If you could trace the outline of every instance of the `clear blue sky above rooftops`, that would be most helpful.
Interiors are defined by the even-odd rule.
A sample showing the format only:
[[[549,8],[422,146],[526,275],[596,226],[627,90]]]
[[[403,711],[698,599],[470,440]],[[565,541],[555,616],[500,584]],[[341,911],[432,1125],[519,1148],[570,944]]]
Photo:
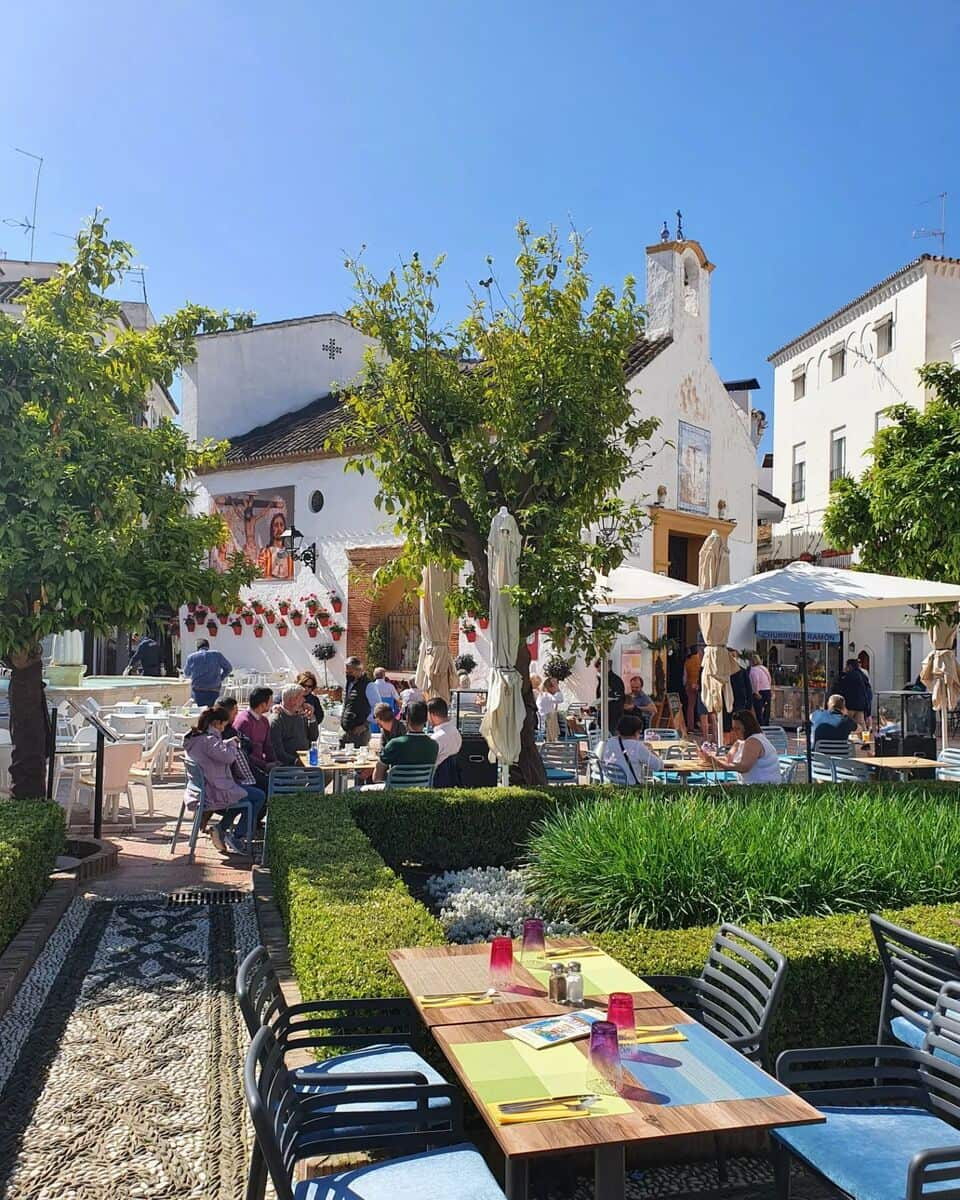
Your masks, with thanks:
[[[467,283],[486,276],[485,254],[509,283],[515,219],[589,230],[594,278],[612,282],[644,270],[644,248],[680,207],[687,236],[699,239],[713,262],[713,355],[724,378],[759,377],[758,405],[772,410],[770,352],[922,251],[939,253],[939,242],[912,240],[914,228],[938,226],[937,192],[948,191],[960,229],[960,147],[955,68],[960,41],[960,5],[947,2],[782,2],[655,4],[608,0],[488,0],[482,7],[441,0],[360,0],[338,5],[304,0],[165,0],[152,6],[108,0],[31,0],[1,13],[4,95],[0,143],[0,220],[31,211],[35,165],[13,147],[44,155],[35,258],[67,255],[67,235],[99,204],[146,264],[148,299],[158,314],[187,300],[255,310],[262,321],[344,308],[350,296],[341,253],[366,244],[369,264],[383,269],[408,252],[446,253],[444,314],[459,317]],[[23,231],[0,224],[0,246],[11,259],[27,256]],[[946,253],[960,251],[948,228]]]

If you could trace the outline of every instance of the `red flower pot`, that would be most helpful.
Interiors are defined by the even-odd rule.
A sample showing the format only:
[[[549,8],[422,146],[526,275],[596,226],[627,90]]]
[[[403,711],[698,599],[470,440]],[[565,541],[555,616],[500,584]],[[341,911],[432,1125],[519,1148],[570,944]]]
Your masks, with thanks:
[[[280,637],[285,637],[288,633],[288,626],[285,624],[278,626],[278,633]]]
[[[252,613],[248,614],[244,614],[242,619],[245,624],[249,625],[253,624],[254,617]]]
[[[265,619],[268,624],[274,624],[276,619],[276,613],[271,611],[265,614]]]
[[[470,631],[465,634],[466,639],[470,644],[475,643],[477,639],[477,635],[475,631]]]
[[[296,614],[291,616],[291,620],[293,625],[298,627],[302,624],[303,618],[302,614]]]
[[[230,621],[230,613],[224,613],[222,614],[218,614],[221,625],[227,625]]]
[[[489,626],[490,623],[488,618],[480,617],[478,621],[479,628],[482,630],[486,630]]]
[[[320,625],[325,628],[329,628],[332,622],[332,618],[330,614],[318,617]]]
[[[332,630],[331,632],[331,636],[334,641],[340,641],[342,636],[342,631]]]
[[[331,604],[332,608],[335,613],[340,613],[343,608],[343,603],[342,599],[338,598],[331,599]]]
[[[257,638],[262,638],[263,636],[264,630],[262,626],[258,626],[254,628],[254,636]]]
[[[318,634],[318,629],[313,627],[308,627],[307,632],[309,637],[315,639]]]
[[[308,601],[304,606],[308,614],[311,616],[315,615],[320,605],[315,601]]]
[[[278,608],[280,613],[285,616],[289,613],[290,607],[289,602],[282,601],[278,603]]]
[[[230,623],[233,631],[236,636],[241,636],[243,627],[241,622]]]
[[[264,614],[264,604],[256,602],[252,605],[255,614],[260,615]]]
[[[185,625],[186,629],[190,632],[194,631],[196,627],[196,621],[192,618],[187,618],[185,621]]]
[[[208,610],[202,607],[198,607],[195,612],[195,616],[198,623],[202,624],[206,622],[208,614]]]
[[[194,614],[196,611],[198,606],[196,602],[191,602],[187,604],[187,609],[189,613]]]
[[[218,627],[216,623],[212,621],[207,623],[207,628],[208,632],[211,637],[216,637],[218,632]]]

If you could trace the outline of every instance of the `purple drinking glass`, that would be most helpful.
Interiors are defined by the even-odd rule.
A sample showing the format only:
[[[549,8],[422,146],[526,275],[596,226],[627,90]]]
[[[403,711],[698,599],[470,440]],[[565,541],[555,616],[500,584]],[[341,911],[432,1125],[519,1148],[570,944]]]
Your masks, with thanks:
[[[496,987],[501,987],[511,983],[513,976],[513,943],[510,937],[496,937],[491,941],[490,954],[490,977],[492,985]]]
[[[635,1039],[636,1033],[636,1022],[633,996],[629,993],[623,992],[615,992],[610,994],[608,1001],[607,1021],[615,1025],[621,1037],[627,1041]]]
[[[523,933],[521,953],[521,959],[524,963],[542,959],[545,955],[545,925],[542,919],[526,919],[523,924]]]
[[[589,1059],[588,1088],[598,1094],[617,1095],[622,1087],[622,1069],[617,1026],[610,1021],[596,1021],[591,1025],[589,1047]]]

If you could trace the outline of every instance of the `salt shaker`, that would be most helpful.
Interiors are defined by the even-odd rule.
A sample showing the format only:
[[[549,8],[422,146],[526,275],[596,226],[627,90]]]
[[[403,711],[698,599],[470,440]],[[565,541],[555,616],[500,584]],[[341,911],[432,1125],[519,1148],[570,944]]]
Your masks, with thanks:
[[[549,979],[548,988],[548,997],[551,1002],[562,1004],[566,1002],[567,994],[567,980],[564,965],[556,962],[552,967],[552,972]]]
[[[583,977],[581,971],[581,964],[575,961],[568,963],[566,977],[566,1003],[572,1005],[579,1005],[583,1003],[584,993]]]

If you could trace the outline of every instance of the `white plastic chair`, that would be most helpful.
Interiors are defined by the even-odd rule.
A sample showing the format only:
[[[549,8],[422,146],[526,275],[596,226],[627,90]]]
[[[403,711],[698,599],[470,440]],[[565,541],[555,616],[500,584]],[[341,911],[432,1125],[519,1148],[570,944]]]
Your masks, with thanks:
[[[115,712],[109,718],[109,725],[123,742],[136,742],[143,748],[146,737],[146,719],[143,713],[121,713]]]
[[[811,757],[811,781],[819,783],[835,783],[837,778],[836,771],[836,758],[818,751],[813,753]]]
[[[153,779],[160,776],[165,761],[166,751],[169,735],[164,735],[156,741],[150,750],[144,752],[136,764],[130,769],[129,778],[143,784],[147,798],[147,815],[152,817],[154,813]]]
[[[936,769],[936,779],[954,782],[960,782],[960,749],[954,748],[945,748],[938,754],[937,763],[944,764]]]
[[[126,794],[132,827],[136,829],[136,818],[130,785],[131,769],[140,756],[141,748],[135,744],[127,742],[120,742],[104,746],[104,762],[103,795],[106,810],[105,819],[116,822],[118,818],[120,794]],[[84,790],[90,793],[88,807],[92,810],[95,794],[95,775],[81,775],[77,781],[77,798]],[[72,796],[66,811],[66,820],[69,827],[73,804]]]

